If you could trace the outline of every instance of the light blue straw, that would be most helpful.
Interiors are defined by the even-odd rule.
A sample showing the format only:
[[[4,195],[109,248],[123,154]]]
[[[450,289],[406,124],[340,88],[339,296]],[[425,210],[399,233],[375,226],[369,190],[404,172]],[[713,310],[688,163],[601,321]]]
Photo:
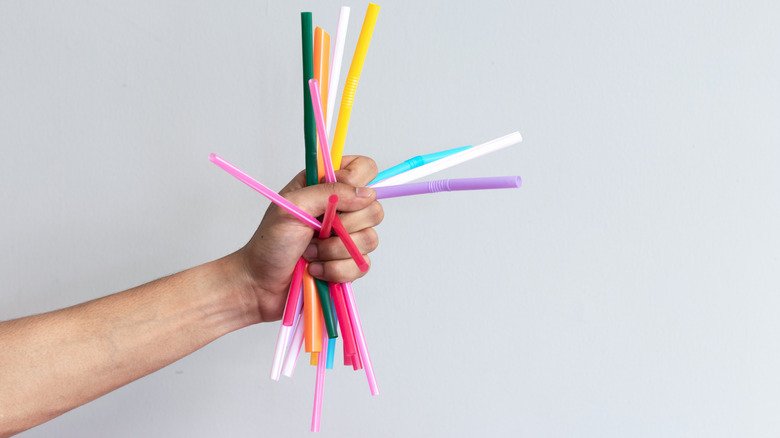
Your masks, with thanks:
[[[326,369],[334,369],[334,362],[336,342],[336,338],[328,338],[328,346],[326,364]],[[338,326],[338,320],[336,312],[334,306],[333,314],[336,326]]]
[[[383,180],[423,165],[446,157],[470,148],[472,147],[471,145],[438,152],[414,157],[381,172],[368,185],[374,184]]]

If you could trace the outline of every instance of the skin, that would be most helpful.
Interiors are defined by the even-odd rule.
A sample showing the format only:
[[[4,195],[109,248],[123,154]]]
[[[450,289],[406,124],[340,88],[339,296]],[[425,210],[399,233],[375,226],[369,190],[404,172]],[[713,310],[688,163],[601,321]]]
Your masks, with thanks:
[[[49,420],[176,361],[228,333],[250,325],[281,319],[293,268],[301,255],[310,263],[309,272],[317,278],[337,282],[353,281],[363,275],[337,237],[322,240],[314,238],[314,231],[280,208],[271,204],[251,240],[237,251],[219,259],[131,289],[64,309],[0,323],[0,424],[0,437],[8,437]],[[324,213],[329,195],[339,195],[338,211],[344,225],[364,255],[378,246],[377,233],[372,229],[383,219],[383,211],[372,190],[364,187],[377,173],[375,162],[366,157],[344,156],[336,183],[306,187],[303,172],[297,176],[279,193],[316,218]]]

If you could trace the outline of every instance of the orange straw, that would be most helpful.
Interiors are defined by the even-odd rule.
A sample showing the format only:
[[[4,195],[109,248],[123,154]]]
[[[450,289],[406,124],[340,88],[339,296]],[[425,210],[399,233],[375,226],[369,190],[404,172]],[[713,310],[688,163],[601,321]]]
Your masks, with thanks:
[[[322,348],[321,337],[322,313],[314,278],[308,273],[308,263],[306,269],[303,274],[304,302],[304,329],[305,351],[309,353],[316,352],[320,352]]]
[[[330,38],[329,34],[319,27],[316,27],[314,37],[314,77],[320,85],[320,97],[323,104],[323,113],[327,121],[328,82],[330,69],[329,64]],[[323,158],[318,146],[317,166],[318,164],[318,175],[320,179],[325,176],[325,172]]]

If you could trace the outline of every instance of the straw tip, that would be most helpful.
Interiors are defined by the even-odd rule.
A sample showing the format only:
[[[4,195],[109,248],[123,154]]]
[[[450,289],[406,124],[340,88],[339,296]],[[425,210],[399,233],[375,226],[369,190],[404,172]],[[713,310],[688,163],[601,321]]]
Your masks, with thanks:
[[[520,188],[522,184],[522,180],[520,176],[516,176],[515,179],[515,187]]]
[[[215,162],[216,161],[218,157],[215,153],[211,153],[209,156],[209,160],[213,162]]]

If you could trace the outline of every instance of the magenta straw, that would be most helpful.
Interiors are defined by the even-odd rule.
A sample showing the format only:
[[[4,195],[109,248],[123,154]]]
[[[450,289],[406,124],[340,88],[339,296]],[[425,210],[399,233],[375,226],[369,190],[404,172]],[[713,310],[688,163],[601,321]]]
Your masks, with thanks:
[[[331,183],[336,182],[336,178],[331,157],[325,122],[320,95],[319,85],[317,79],[309,79],[309,85],[310,91],[317,129],[319,137],[319,142],[325,170],[325,181]]]
[[[211,161],[233,176],[246,184],[261,194],[280,207],[284,209],[317,231],[321,230],[322,226],[320,222],[316,219],[296,206],[292,203],[239,169],[212,152],[209,157]]]
[[[322,338],[322,351],[319,352],[315,385],[315,392],[312,418],[311,431],[316,432],[320,431],[322,405],[326,367],[326,361],[328,346],[329,345],[327,332],[323,319]]]
[[[355,334],[358,349],[364,366],[371,394],[376,395],[380,394],[378,388],[372,365],[366,344],[363,330],[357,308],[351,283],[343,283],[342,285],[354,334]]]
[[[517,188],[521,186],[521,178],[518,176],[506,176],[504,177],[466,178],[460,179],[446,179],[381,187],[375,187],[377,199],[381,199],[449,191],[481,190],[492,189]]]

